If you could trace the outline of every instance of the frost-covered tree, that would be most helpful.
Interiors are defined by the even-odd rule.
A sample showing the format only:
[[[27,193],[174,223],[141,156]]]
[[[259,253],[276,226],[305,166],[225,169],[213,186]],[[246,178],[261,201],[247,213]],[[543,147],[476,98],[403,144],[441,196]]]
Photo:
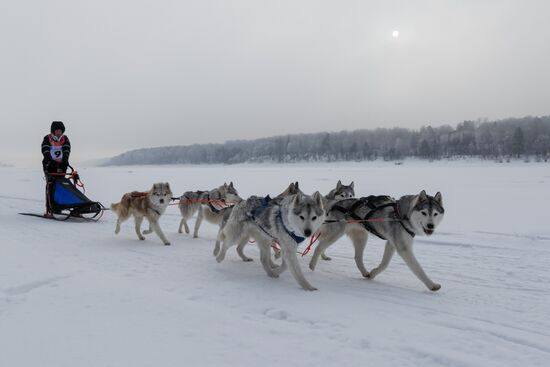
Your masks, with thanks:
[[[463,121],[454,128],[448,125],[437,127],[427,125],[417,130],[398,128],[382,128],[370,130],[363,130],[286,135],[252,140],[241,140],[229,141],[223,144],[208,144],[140,149],[124,153],[111,159],[107,164],[114,165],[139,164],[170,164],[174,163],[207,164],[221,163],[226,164],[269,161],[274,162],[357,160],[369,160],[381,158],[391,160],[415,156],[427,159],[436,159],[455,156],[477,156],[483,158],[497,158],[503,156],[519,156],[523,154],[537,156],[539,160],[547,159],[550,154],[550,116],[536,117],[512,118],[496,121]]]

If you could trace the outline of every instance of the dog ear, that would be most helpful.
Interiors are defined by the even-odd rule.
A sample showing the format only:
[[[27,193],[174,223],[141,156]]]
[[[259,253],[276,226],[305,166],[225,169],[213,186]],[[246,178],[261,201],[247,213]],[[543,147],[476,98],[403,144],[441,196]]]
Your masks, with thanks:
[[[225,188],[229,187],[228,186],[226,182],[224,182],[223,187]]]
[[[352,188],[350,189],[354,189],[354,182],[352,181],[349,186]]]
[[[435,201],[439,203],[439,205],[443,206],[442,199],[442,194],[439,192],[438,191],[434,197]]]
[[[287,189],[288,192],[291,193],[295,192],[295,185],[294,183],[290,183]]]
[[[341,180],[338,180],[336,187],[337,189],[341,188],[342,185]]]
[[[420,195],[415,195],[417,196],[413,196],[410,202],[410,204],[406,210],[410,211],[414,209],[419,202],[420,200]]]
[[[294,184],[295,189],[298,190],[299,190],[299,183],[297,180]]]
[[[230,188],[234,188],[233,182],[231,181],[229,185]]]
[[[322,207],[323,208],[324,206],[323,197],[319,191],[316,191],[313,195],[313,199],[315,200],[316,204]]]
[[[301,200],[301,196],[300,194],[296,194],[293,200],[293,205],[295,206],[299,205]]]
[[[422,190],[419,195],[419,201],[422,201],[427,200],[427,195],[425,190]]]

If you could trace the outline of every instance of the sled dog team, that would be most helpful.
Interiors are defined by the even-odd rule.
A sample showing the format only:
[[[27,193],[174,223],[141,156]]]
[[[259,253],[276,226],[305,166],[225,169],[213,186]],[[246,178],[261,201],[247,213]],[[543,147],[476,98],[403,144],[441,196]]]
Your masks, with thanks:
[[[438,291],[441,286],[430,279],[424,271],[413,253],[414,236],[431,235],[444,217],[443,197],[439,192],[433,197],[423,191],[416,195],[407,195],[397,199],[386,196],[372,196],[355,198],[354,183],[343,185],[339,180],[335,188],[323,197],[318,191],[311,195],[304,194],[300,189],[298,182],[292,183],[281,193],[274,197],[252,196],[246,200],[240,197],[232,182],[209,191],[186,191],[179,199],[179,207],[182,217],[178,233],[191,233],[187,222],[193,215],[197,214],[192,237],[198,237],[198,232],[203,220],[219,226],[214,252],[217,262],[223,261],[229,248],[235,245],[238,255],[246,262],[253,260],[244,254],[244,246],[253,241],[260,251],[260,261],[267,275],[275,278],[289,268],[299,285],[306,290],[316,290],[304,276],[297,257],[297,246],[310,236],[317,235],[319,240],[309,264],[310,270],[315,270],[319,259],[330,260],[323,252],[345,234],[349,237],[354,247],[356,265],[363,276],[372,279],[385,270],[395,253],[399,254],[413,273],[432,291]],[[173,198],[169,183],[156,183],[148,192],[133,192],[125,194],[119,203],[112,204],[111,208],[118,218],[115,233],[119,233],[121,223],[131,216],[135,218],[135,232],[140,240],[144,240],[144,234],[156,233],[166,246],[170,244],[159,225],[159,219]],[[370,233],[386,241],[384,253],[380,264],[368,272],[363,261],[363,254]],[[275,259],[282,257],[279,265],[272,258],[272,248],[275,243],[281,249],[275,253]],[[141,227],[144,217],[149,221],[149,228],[142,232]]]

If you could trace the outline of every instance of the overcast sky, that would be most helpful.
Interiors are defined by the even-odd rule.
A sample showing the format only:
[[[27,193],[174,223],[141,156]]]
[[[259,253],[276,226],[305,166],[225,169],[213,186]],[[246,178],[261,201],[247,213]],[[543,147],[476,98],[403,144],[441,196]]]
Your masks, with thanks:
[[[19,165],[39,165],[41,140],[53,120],[63,120],[73,144],[72,163],[113,155],[134,148],[255,138],[279,134],[397,126],[415,128],[428,124],[454,124],[467,119],[550,114],[550,1],[466,1],[452,1],[282,0],[184,1],[96,0],[34,1],[0,1],[0,121],[5,131],[0,150],[0,162]],[[396,29],[400,37],[392,37]]]

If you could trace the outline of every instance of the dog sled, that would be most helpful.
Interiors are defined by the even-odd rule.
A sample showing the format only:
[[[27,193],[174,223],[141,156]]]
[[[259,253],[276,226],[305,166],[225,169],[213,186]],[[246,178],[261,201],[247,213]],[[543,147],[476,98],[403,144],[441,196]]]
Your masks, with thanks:
[[[100,202],[90,200],[84,193],[84,187],[77,172],[73,168],[69,166],[71,172],[67,173],[51,173],[47,174],[46,199],[51,210],[51,216],[32,213],[18,213],[24,215],[40,217],[62,221],[72,218],[79,218],[87,220],[95,221],[99,220],[102,215],[105,208]]]

